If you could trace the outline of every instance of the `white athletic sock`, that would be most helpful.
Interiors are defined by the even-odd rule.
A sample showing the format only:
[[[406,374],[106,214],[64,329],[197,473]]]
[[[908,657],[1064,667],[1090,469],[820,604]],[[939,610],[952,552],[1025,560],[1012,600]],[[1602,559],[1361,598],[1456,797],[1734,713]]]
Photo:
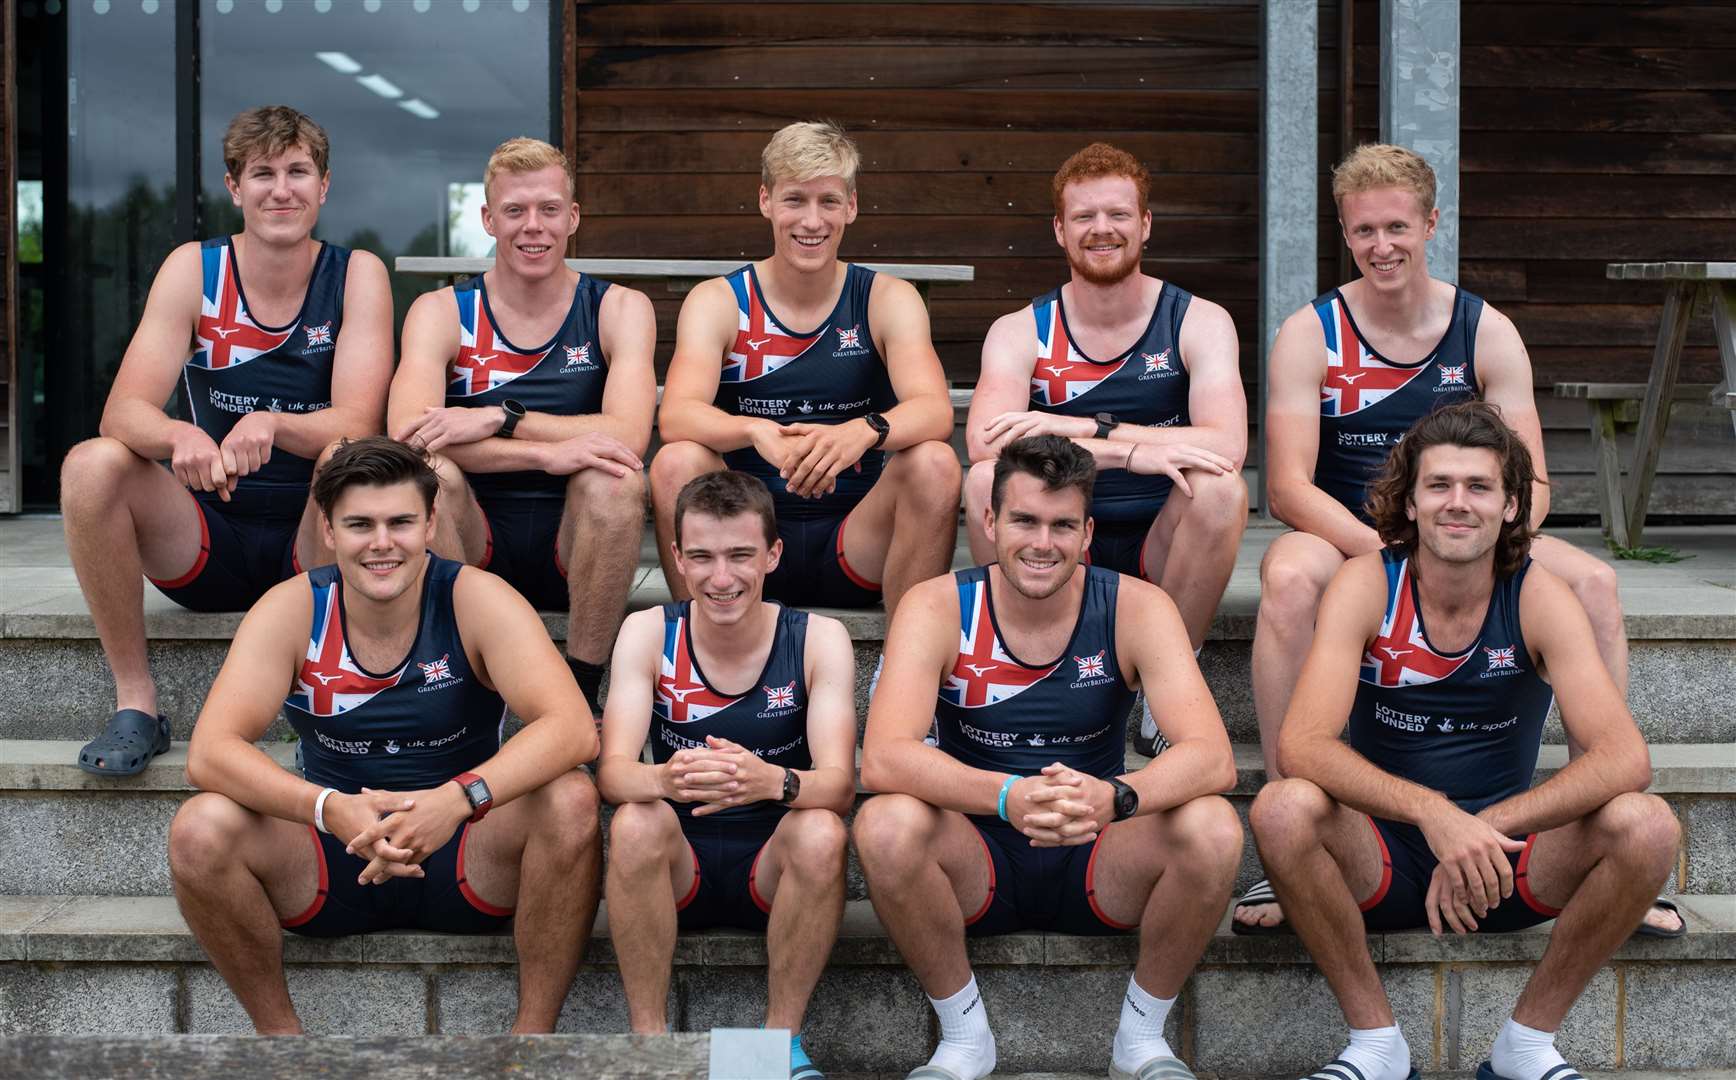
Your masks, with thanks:
[[[986,1017],[986,1009],[973,974],[965,986],[955,994],[945,999],[929,999],[939,1017],[942,1038],[928,1064],[949,1070],[965,1080],[980,1080],[992,1072],[997,1061],[994,1038]]]
[[[1370,1029],[1350,1029],[1348,1047],[1338,1055],[1336,1062],[1325,1065],[1311,1075],[1310,1080],[1406,1080],[1411,1070],[1410,1051],[1399,1027],[1393,1026]],[[1337,1063],[1346,1063],[1354,1068],[1354,1072]]]
[[[1555,1033],[1530,1028],[1518,1023],[1510,1017],[1495,1040],[1490,1057],[1490,1065],[1494,1072],[1507,1080],[1539,1080],[1551,1070],[1567,1064],[1554,1045]],[[1550,1080],[1562,1080],[1579,1075],[1569,1067]]]
[[[884,665],[884,653],[882,652],[878,658],[870,680],[870,690],[869,695],[871,700],[876,690],[882,674]]]
[[[1135,1073],[1141,1065],[1154,1058],[1175,1056],[1163,1035],[1165,1021],[1176,998],[1161,999],[1154,997],[1139,986],[1135,978],[1130,978],[1123,1004],[1119,1024],[1112,1045],[1112,1061],[1116,1068],[1128,1073]]]

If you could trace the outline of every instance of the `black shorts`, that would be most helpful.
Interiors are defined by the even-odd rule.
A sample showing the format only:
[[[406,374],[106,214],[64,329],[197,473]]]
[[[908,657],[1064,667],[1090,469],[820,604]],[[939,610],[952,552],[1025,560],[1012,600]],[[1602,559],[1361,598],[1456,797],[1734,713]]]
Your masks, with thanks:
[[[1135,930],[1137,925],[1119,924],[1098,909],[1094,894],[1094,863],[1100,838],[1089,845],[1049,848],[1033,847],[1028,838],[1006,823],[972,817],[970,822],[975,826],[990,862],[990,892],[980,910],[965,915],[967,936],[991,936],[1023,930],[1037,930],[1083,935],[1111,935]]]
[[[516,589],[538,610],[567,611],[569,604],[566,568],[561,564],[558,551],[559,530],[565,506],[563,498],[502,498],[478,499],[488,532],[487,547],[478,567],[500,576]]]
[[[1137,521],[1094,521],[1092,541],[1085,562],[1090,565],[1149,580],[1146,573],[1144,547],[1155,519],[1155,514],[1152,519]]]
[[[286,491],[237,490],[227,503],[214,493],[193,492],[201,529],[200,552],[191,570],[175,579],[149,579],[162,593],[177,604],[194,611],[221,612],[246,611],[272,587],[302,571],[293,548],[305,506],[306,492]]]
[[[820,607],[865,608],[880,605],[882,596],[880,584],[866,579],[849,566],[843,551],[844,532],[848,524],[848,515],[820,518],[779,515],[776,529],[785,546],[778,567],[765,579],[764,598],[803,608]]]
[[[495,907],[480,899],[470,887],[464,872],[464,848],[470,825],[466,822],[443,847],[423,861],[424,878],[393,878],[377,885],[360,885],[356,880],[367,861],[346,852],[344,842],[309,826],[319,857],[319,889],[309,909],[281,924],[286,930],[309,937],[334,937],[391,929],[415,929],[448,933],[471,934],[494,932],[506,927],[513,910]]]
[[[720,926],[763,932],[769,923],[770,905],[758,892],[754,884],[760,856],[781,819],[739,821],[721,820],[710,816],[695,819],[678,811],[681,828],[694,859],[695,879],[687,895],[677,902],[678,927],[684,932]]]
[[[1432,876],[1439,860],[1432,854],[1420,827],[1369,817],[1382,852],[1383,871],[1381,882],[1374,895],[1360,905],[1366,928],[1377,933],[1421,928],[1429,925],[1425,904]],[[1556,918],[1560,912],[1540,903],[1530,889],[1527,872],[1537,833],[1526,836],[1524,850],[1506,855],[1514,868],[1515,892],[1477,921],[1479,933],[1502,933],[1525,929]]]

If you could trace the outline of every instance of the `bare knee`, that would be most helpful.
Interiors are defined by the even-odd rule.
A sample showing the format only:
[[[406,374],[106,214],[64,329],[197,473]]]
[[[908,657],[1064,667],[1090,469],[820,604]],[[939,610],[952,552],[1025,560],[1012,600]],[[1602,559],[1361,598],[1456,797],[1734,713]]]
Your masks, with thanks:
[[[1331,577],[1330,573],[1322,574],[1314,560],[1274,544],[1262,561],[1259,610],[1261,619],[1283,632],[1297,632],[1312,627],[1325,586]]]
[[[839,879],[842,874],[848,835],[841,819],[834,811],[823,809],[792,810],[780,828],[783,835],[780,842],[784,849],[784,871],[803,879],[824,880]]]
[[[168,839],[168,853],[171,876],[177,882],[188,884],[207,878],[215,870],[236,864],[236,846],[249,823],[249,812],[226,796],[211,792],[203,792],[195,795],[181,806],[171,823]]]
[[[573,770],[563,774],[533,793],[533,826],[551,839],[559,851],[577,855],[597,845],[599,834],[600,800],[595,786],[583,772]]]
[[[1630,862],[1637,873],[1655,874],[1661,883],[1675,861],[1681,834],[1680,823],[1667,803],[1654,794],[1628,792],[1617,796],[1594,814],[1594,824],[1604,843],[1605,850],[1617,858]]]
[[[1310,781],[1294,778],[1287,778],[1265,784],[1250,809],[1250,824],[1263,859],[1270,854],[1282,856],[1317,842],[1324,822],[1332,807],[1331,800],[1322,789]]]
[[[926,507],[939,509],[956,514],[959,504],[962,471],[955,452],[949,444],[930,439],[897,452],[889,469],[895,470],[900,484],[900,497]]]
[[[123,476],[146,461],[117,439],[99,436],[79,443],[70,449],[63,461],[61,473],[61,498],[63,510],[72,514],[83,508],[106,507],[120,494]]]
[[[928,840],[932,836],[936,815],[933,808],[911,796],[900,794],[884,794],[868,800],[856,813],[853,829],[853,839],[865,873],[873,879],[894,883],[918,867],[927,855]]]
[[[1175,842],[1185,856],[1184,864],[1202,871],[1232,871],[1239,865],[1243,843],[1244,832],[1239,818],[1228,800],[1220,796],[1205,796],[1191,801],[1176,810],[1171,825],[1171,832]]]
[[[574,500],[585,518],[598,523],[607,529],[629,525],[644,518],[644,479],[640,473],[631,471],[627,475],[618,477],[600,468],[589,468],[572,475],[567,482],[568,499]]]
[[[1593,625],[1601,630],[1615,629],[1619,634],[1624,628],[1617,574],[1613,567],[1599,560],[1589,571],[1572,582],[1571,586]]]
[[[636,876],[655,871],[667,865],[671,846],[680,835],[680,827],[674,810],[665,803],[660,801],[652,803],[624,803],[616,808],[609,829],[610,847],[609,862],[613,871],[629,876]]]
[[[649,471],[652,494],[659,503],[673,506],[676,495],[689,480],[718,468],[719,455],[698,442],[682,440],[663,444],[650,463]]]
[[[966,475],[963,487],[963,495],[965,507],[973,522],[979,519],[984,508],[991,503],[995,463],[992,459],[973,464]]]
[[[1198,470],[1189,470],[1185,475],[1192,491],[1185,513],[1188,518],[1215,533],[1238,536],[1245,525],[1248,508],[1248,495],[1246,483],[1239,472],[1216,474]]]

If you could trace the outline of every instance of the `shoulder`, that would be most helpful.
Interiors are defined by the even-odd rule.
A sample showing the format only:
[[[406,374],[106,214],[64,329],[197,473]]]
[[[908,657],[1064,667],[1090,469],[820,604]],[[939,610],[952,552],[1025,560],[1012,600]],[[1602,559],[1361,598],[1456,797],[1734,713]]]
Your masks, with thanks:
[[[1193,295],[1184,313],[1179,334],[1197,352],[1202,346],[1216,352],[1213,346],[1226,346],[1220,357],[1234,364],[1238,362],[1236,348],[1237,334],[1233,319],[1225,308],[1218,303]],[[1207,357],[1183,355],[1184,362]]]
[[[1384,610],[1388,576],[1388,566],[1380,550],[1351,557],[1337,570],[1328,586],[1329,590],[1353,603],[1366,603]]]
[[[353,277],[359,275],[369,279],[387,280],[387,269],[383,261],[375,254],[367,250],[339,248],[339,250],[347,253],[347,274]]]
[[[663,609],[661,605],[632,612],[624,618],[617,639],[617,652],[623,646],[630,648],[642,648],[648,644],[661,642],[664,622]]]
[[[844,624],[839,620],[831,617],[809,612],[807,616],[805,643],[809,654],[810,667],[817,651],[827,655],[818,658],[827,659],[840,656],[849,657],[853,651],[852,640]]]
[[[652,302],[645,292],[617,283],[611,283],[604,292],[599,303],[599,315],[606,319],[642,320],[654,324],[655,318]]]
[[[1118,619],[1124,615],[1139,620],[1143,624],[1158,620],[1179,619],[1178,610],[1170,596],[1158,586],[1136,576],[1120,574],[1116,590]]]
[[[1519,592],[1521,607],[1545,617],[1559,611],[1565,606],[1580,607],[1580,602],[1568,584],[1560,577],[1533,559],[1524,570]]]
[[[1035,360],[1037,344],[1035,330],[1035,316],[1033,306],[1028,304],[1019,309],[999,317],[991,325],[984,339],[985,361],[1018,359]]]
[[[1509,343],[1517,345],[1521,340],[1517,327],[1505,313],[1486,301],[1479,301],[1481,305],[1481,313],[1478,320],[1476,341],[1479,347]]]
[[[407,318],[418,314],[451,313],[457,309],[456,290],[451,286],[446,286],[437,290],[419,295],[412,302],[408,310]]]
[[[732,276],[710,278],[701,282],[688,292],[680,308],[681,316],[685,318],[695,317],[734,320],[738,302]]]
[[[875,273],[869,290],[869,305],[876,322],[884,323],[889,319],[897,320],[918,319],[926,320],[927,314],[920,295],[911,283],[887,273]]]
[[[924,629],[937,625],[949,625],[955,630],[958,623],[958,582],[955,574],[949,572],[921,582],[909,589],[901,600],[888,633],[889,639],[893,629],[898,629],[901,636],[922,633]]]
[[[304,572],[272,586],[249,610],[242,620],[242,631],[237,632],[237,644],[244,650],[250,648],[271,651],[278,647],[300,650],[309,631],[312,617],[313,596],[308,573]]]

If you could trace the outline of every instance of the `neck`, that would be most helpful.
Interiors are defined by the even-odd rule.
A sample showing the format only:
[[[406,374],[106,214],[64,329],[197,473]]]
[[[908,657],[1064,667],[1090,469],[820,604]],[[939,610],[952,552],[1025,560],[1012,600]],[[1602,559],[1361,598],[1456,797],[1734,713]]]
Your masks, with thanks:
[[[418,621],[424,582],[430,565],[426,554],[411,586],[390,601],[377,601],[350,587],[347,581],[343,583],[346,632],[370,641],[385,641],[401,634],[406,626],[414,626]]]
[[[1028,632],[1059,623],[1071,628],[1077,621],[1083,595],[1086,570],[1082,565],[1077,567],[1065,585],[1047,597],[1035,598],[1025,595],[1012,585],[997,564],[990,568],[995,617],[1004,628]]]
[[[539,278],[527,278],[513,272],[510,266],[497,257],[496,264],[486,275],[486,284],[491,294],[515,309],[541,309],[558,305],[569,296],[575,287],[580,275],[563,263],[556,272]]]
[[[1096,284],[1086,280],[1075,269],[1065,290],[1065,303],[1070,313],[1076,315],[1081,323],[1096,326],[1116,325],[1141,312],[1148,306],[1148,297],[1162,286],[1161,280],[1137,271],[1112,284]]]
[[[784,260],[775,255],[756,264],[755,271],[761,282],[785,302],[805,307],[821,304],[830,299],[846,266],[841,260],[834,259],[823,268],[812,272],[801,271],[791,266]]]
[[[246,231],[232,238],[237,258],[244,266],[247,291],[251,294],[304,291],[320,244],[310,237],[285,245],[271,244]]]
[[[774,631],[778,605],[758,600],[740,622],[729,626],[720,625],[711,621],[697,602],[689,606],[691,632],[696,646],[703,646],[704,652],[721,661],[732,661],[751,656],[761,647]]]
[[[1357,298],[1362,320],[1390,329],[1406,329],[1422,326],[1430,321],[1435,279],[1425,274],[1413,280],[1401,289],[1389,292],[1368,287],[1360,289]]]
[[[1435,557],[1419,542],[1412,557],[1416,575],[1419,600],[1432,610],[1449,614],[1486,608],[1495,584],[1493,549],[1474,561],[1462,563],[1446,562]]]

